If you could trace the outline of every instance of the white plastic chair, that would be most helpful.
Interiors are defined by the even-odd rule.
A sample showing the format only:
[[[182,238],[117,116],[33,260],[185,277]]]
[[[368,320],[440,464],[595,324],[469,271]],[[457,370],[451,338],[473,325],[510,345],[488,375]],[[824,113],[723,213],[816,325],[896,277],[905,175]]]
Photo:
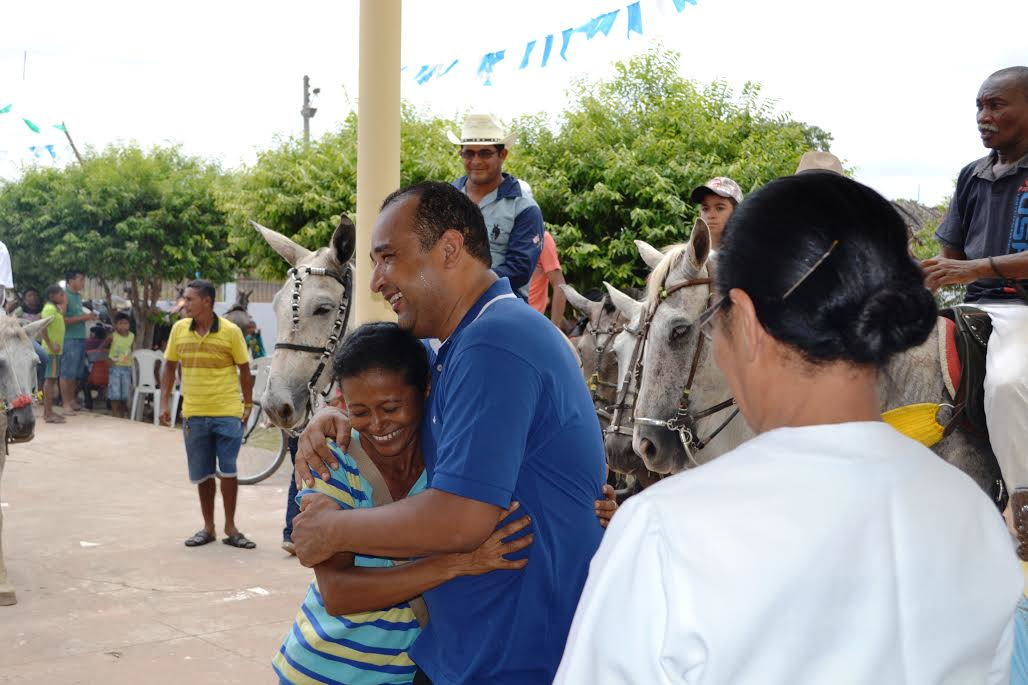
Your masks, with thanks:
[[[172,390],[171,396],[170,423],[171,427],[175,427],[178,413],[180,407],[182,394],[181,389],[182,376],[181,375],[181,363],[176,367],[176,375],[175,384]]]
[[[133,354],[133,362],[132,371],[134,391],[130,419],[137,420],[137,410],[141,415],[142,407],[141,396],[151,395],[154,413],[153,424],[159,426],[160,408],[160,392],[158,388],[158,380],[156,376],[156,368],[163,358],[162,353],[157,351],[143,350],[135,350]]]

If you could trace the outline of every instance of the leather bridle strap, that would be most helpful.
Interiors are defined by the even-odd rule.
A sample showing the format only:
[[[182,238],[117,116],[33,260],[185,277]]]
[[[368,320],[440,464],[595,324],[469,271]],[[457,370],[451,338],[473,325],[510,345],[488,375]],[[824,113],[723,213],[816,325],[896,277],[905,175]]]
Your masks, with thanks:
[[[303,421],[298,428],[286,429],[292,437],[297,437],[306,426],[313,414],[315,402],[319,393],[317,388],[321,375],[329,365],[330,359],[344,331],[352,300],[352,267],[347,263],[344,274],[340,275],[323,267],[303,267],[303,276],[297,267],[290,269],[289,274],[294,280],[291,305],[292,313],[292,332],[296,333],[299,327],[299,300],[305,276],[326,276],[334,278],[343,288],[342,297],[337,307],[337,316],[325,345],[320,347],[286,342],[276,342],[274,348],[322,355],[319,363],[307,384],[309,400]],[[321,398],[327,398],[336,379],[333,374]]]

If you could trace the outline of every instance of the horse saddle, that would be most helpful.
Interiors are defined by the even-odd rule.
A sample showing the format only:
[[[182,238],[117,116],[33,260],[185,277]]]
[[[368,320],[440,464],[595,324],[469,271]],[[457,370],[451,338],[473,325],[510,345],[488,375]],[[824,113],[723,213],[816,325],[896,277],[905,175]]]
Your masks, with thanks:
[[[984,406],[984,382],[986,370],[986,355],[988,342],[992,332],[992,323],[988,313],[967,305],[940,310],[939,314],[945,327],[944,335],[940,335],[940,357],[945,385],[957,406],[953,423],[958,423],[961,428],[988,440],[988,431]],[[953,428],[949,425],[947,432]]]

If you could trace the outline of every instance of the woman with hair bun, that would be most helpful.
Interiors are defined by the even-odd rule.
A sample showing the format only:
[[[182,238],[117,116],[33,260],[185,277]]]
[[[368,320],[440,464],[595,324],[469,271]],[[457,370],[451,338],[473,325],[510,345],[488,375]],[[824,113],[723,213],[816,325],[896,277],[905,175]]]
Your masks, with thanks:
[[[665,480],[627,501],[612,523],[591,566],[556,682],[700,683],[704,685],[931,684],[1005,683],[1009,678],[1015,608],[1024,583],[1005,525],[992,502],[970,478],[882,421],[875,376],[893,356],[925,342],[936,321],[936,308],[918,265],[909,257],[905,224],[884,198],[865,186],[835,174],[806,174],[778,179],[750,195],[733,214],[719,251],[715,302],[699,320],[713,340],[715,357],[756,437],[715,460]]]

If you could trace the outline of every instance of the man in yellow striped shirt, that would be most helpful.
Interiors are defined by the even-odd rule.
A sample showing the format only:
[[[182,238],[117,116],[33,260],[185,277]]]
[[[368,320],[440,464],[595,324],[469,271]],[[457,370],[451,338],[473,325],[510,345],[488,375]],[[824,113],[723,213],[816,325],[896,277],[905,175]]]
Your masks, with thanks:
[[[173,326],[165,351],[165,363],[161,381],[161,424],[170,425],[170,400],[177,369],[181,364],[185,447],[190,481],[197,484],[204,527],[184,542],[189,547],[204,545],[216,539],[214,522],[215,476],[220,477],[225,516],[225,544],[246,549],[257,546],[236,528],[234,519],[238,487],[236,463],[244,428],[252,409],[252,377],[243,333],[236,325],[214,313],[215,288],[209,281],[195,280],[188,284],[183,295],[185,317]]]

